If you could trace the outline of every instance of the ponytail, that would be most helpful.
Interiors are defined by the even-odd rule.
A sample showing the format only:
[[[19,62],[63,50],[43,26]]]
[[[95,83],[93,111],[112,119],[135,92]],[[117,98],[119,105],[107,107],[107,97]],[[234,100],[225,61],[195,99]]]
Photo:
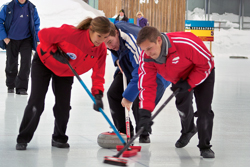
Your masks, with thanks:
[[[91,23],[93,19],[92,18],[88,18],[84,20],[79,23],[76,27],[76,28],[81,30],[85,30],[89,29]]]
[[[108,18],[107,18],[103,16],[99,16],[92,19],[93,18],[88,18],[80,22],[76,27],[78,29],[85,30],[90,29],[90,31],[95,32],[97,32],[101,34],[105,34],[110,32],[111,28],[111,23]]]

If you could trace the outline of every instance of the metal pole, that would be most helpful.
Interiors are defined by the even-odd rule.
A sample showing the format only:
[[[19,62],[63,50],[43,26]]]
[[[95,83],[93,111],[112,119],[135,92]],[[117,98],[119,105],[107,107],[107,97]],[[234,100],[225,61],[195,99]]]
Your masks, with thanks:
[[[242,9],[242,0],[239,0],[239,19],[238,17],[239,21],[238,19],[239,24],[239,28],[241,31],[241,25],[242,27],[241,23],[241,19]]]
[[[207,5],[208,9],[208,22],[210,19],[210,0],[208,0],[208,7]]]
[[[205,20],[207,20],[207,0],[205,0]]]
[[[242,0],[242,29],[244,29],[244,0]]]
[[[186,15],[186,20],[188,20],[188,0],[186,0],[186,14],[185,17]]]

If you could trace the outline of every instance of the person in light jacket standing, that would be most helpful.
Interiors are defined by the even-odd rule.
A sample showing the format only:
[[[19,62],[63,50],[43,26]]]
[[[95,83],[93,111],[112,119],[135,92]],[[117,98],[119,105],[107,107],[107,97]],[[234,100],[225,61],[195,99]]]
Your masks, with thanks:
[[[115,24],[121,21],[128,22],[129,20],[127,16],[126,16],[124,11],[122,8],[119,12],[119,14],[116,18],[114,22],[114,24]]]

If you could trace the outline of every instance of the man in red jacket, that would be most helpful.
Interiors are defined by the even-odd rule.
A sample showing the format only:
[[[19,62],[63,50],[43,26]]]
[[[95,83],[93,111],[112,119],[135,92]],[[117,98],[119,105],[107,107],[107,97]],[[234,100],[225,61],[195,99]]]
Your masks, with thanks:
[[[139,75],[139,82],[138,84],[140,92],[139,96],[140,100],[140,118],[139,125],[140,127],[144,126],[145,130],[143,133],[150,131],[150,121],[151,113],[155,107],[154,101],[156,89],[156,76],[157,72],[167,80],[173,83],[171,90],[174,91],[178,88],[180,88],[179,92],[176,96],[176,106],[178,110],[182,125],[181,136],[178,140],[175,145],[178,149],[186,146],[191,138],[198,131],[199,144],[198,145],[202,158],[215,158],[214,153],[211,149],[210,141],[212,136],[212,131],[214,114],[211,107],[212,100],[213,96],[214,82],[215,77],[213,57],[204,44],[198,37],[193,34],[188,32],[160,33],[156,28],[147,26],[138,33],[137,43],[141,48],[143,50],[140,56]],[[194,115],[192,104],[193,93],[196,99],[197,111],[195,114],[198,118],[196,127],[194,123]]]

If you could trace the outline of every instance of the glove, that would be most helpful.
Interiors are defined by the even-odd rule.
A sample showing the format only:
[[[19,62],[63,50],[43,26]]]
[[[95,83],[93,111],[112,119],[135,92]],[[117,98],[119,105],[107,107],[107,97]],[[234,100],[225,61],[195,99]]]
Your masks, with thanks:
[[[145,136],[149,135],[149,132],[151,135],[152,131],[151,126],[153,125],[153,121],[150,121],[151,116],[151,112],[145,109],[139,109],[139,128],[144,127],[144,130],[141,135],[145,135]]]
[[[103,110],[103,104],[102,100],[103,94],[100,90],[98,95],[97,93],[95,96],[95,102],[97,103],[94,103],[93,108],[94,110],[99,111],[99,108],[102,108]]]
[[[172,84],[172,87],[170,89],[173,91],[178,90],[176,89],[180,88],[179,93],[183,93],[189,90],[191,87],[188,83],[187,80],[184,80],[180,79],[176,84]]]
[[[51,56],[52,54],[54,58],[58,61],[64,64],[67,64],[69,60],[69,58],[66,53],[65,54],[62,50],[61,52],[61,48],[60,50],[59,47],[55,53],[51,52]]]

